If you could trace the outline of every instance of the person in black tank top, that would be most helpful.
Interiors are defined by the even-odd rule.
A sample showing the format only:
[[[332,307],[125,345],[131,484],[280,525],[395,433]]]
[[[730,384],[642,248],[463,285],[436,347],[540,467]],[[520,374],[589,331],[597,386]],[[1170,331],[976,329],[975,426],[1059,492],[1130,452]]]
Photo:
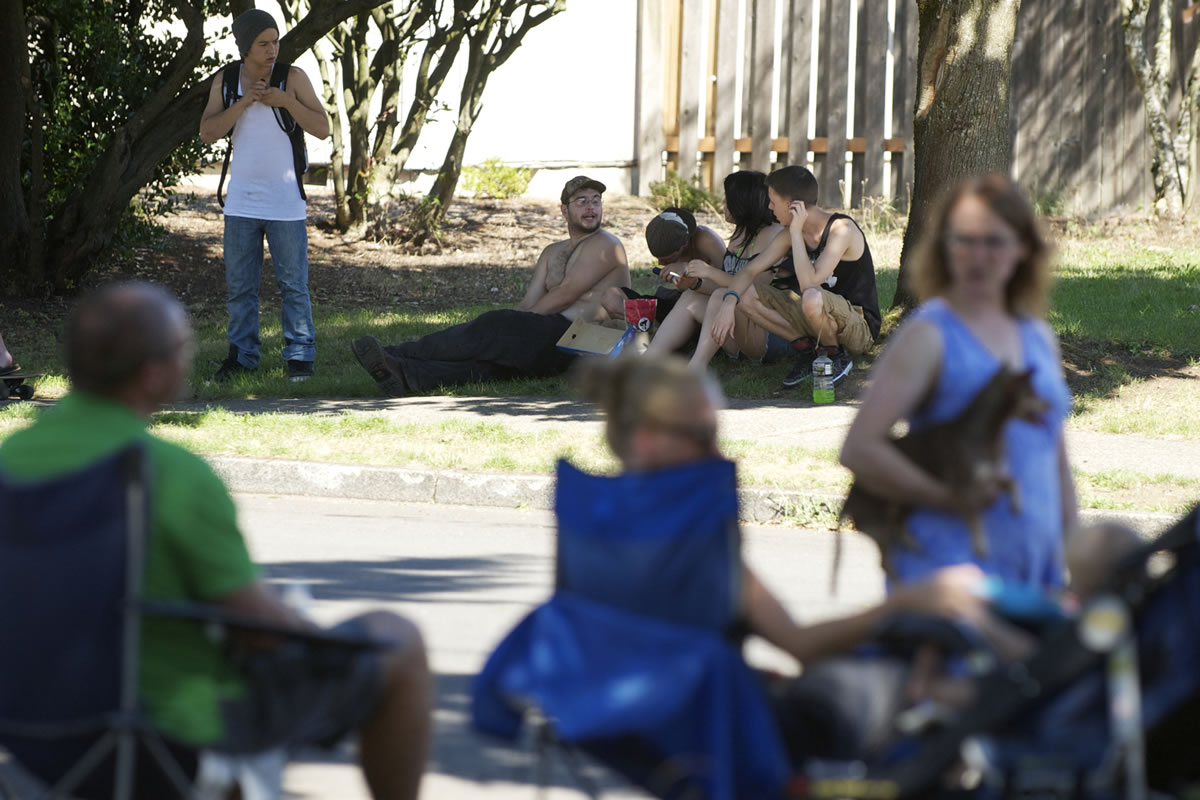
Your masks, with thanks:
[[[693,365],[704,365],[734,330],[739,314],[779,336],[787,337],[799,357],[783,384],[792,387],[810,375],[812,362],[820,353],[833,359],[835,383],[845,377],[852,367],[851,357],[869,349],[878,334],[881,322],[872,255],[862,230],[849,216],[824,210],[817,205],[817,181],[808,169],[795,165],[778,169],[767,177],[772,212],[785,229],[733,279],[727,291],[713,295],[718,307],[707,317]],[[774,280],[768,286],[755,285],[755,278],[781,261]]]

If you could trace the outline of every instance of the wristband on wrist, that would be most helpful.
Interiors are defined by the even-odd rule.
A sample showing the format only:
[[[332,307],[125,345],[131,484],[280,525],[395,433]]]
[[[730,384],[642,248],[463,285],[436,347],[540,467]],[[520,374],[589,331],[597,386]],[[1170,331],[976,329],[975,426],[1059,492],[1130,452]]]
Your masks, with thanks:
[[[698,291],[702,287],[703,283],[703,277],[697,277],[695,283],[692,288],[693,291]]]
[[[723,296],[722,300],[727,299],[729,296],[733,296],[735,299],[735,305],[740,303],[740,295],[736,291],[732,290],[728,290]]]

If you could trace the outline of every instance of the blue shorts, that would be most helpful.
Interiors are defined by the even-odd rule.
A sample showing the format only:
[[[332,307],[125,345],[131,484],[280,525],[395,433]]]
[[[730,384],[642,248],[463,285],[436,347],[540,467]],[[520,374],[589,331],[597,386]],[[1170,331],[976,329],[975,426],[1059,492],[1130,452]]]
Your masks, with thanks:
[[[222,708],[224,737],[210,749],[230,753],[255,753],[279,747],[292,748],[303,745],[332,746],[365,723],[381,700],[383,687],[383,648],[354,648],[320,643],[314,640],[291,640],[268,651],[238,654],[235,659],[247,682],[247,693],[240,699],[225,703]],[[367,639],[366,627],[359,619],[351,619],[330,630]]]
[[[766,333],[764,356],[759,360],[764,364],[772,364],[783,360],[795,352],[788,341],[768,331]]]

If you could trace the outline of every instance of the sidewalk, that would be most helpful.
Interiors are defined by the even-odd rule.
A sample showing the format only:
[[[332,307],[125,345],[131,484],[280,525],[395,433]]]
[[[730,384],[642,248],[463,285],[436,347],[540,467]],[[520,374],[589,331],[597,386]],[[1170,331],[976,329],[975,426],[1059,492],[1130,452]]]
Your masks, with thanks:
[[[209,459],[235,491],[278,493],[280,487],[320,496],[536,508],[549,508],[552,483],[550,476],[318,464],[223,457]],[[346,412],[377,414],[405,423],[434,423],[454,419],[497,422],[519,432],[542,430],[549,426],[597,436],[602,432],[602,417],[590,406],[566,397],[453,397],[433,396],[396,399],[306,399],[232,400],[215,403],[236,413],[340,414]],[[789,400],[732,400],[719,416],[723,436],[736,440],[831,449],[839,449],[858,405],[843,402],[828,407],[797,406]],[[1200,481],[1200,451],[1195,442],[1077,431],[1067,428],[1067,444],[1073,465],[1088,473],[1119,471],[1150,477],[1165,474]],[[841,502],[839,497],[783,490],[746,488],[743,492],[743,517],[748,522],[790,521],[794,523],[823,518]],[[1095,516],[1122,517],[1142,528],[1160,528],[1172,515],[1125,512],[1095,512]],[[177,404],[173,410],[201,410],[210,404]]]
[[[358,412],[381,414],[403,423],[432,423],[454,418],[475,421],[499,422],[521,432],[543,429],[547,425],[568,428],[580,427],[599,434],[602,430],[602,416],[585,403],[564,397],[464,397],[422,396],[397,399],[305,399],[227,400],[209,404],[188,403],[171,406],[171,410],[201,410],[213,404],[241,414],[273,412],[319,414]],[[801,445],[811,448],[839,448],[858,408],[857,403],[839,403],[824,407],[798,406],[787,400],[734,400],[720,414],[721,434],[727,438],[784,445]],[[1119,470],[1150,476],[1166,474],[1200,480],[1200,449],[1195,441],[1158,439],[1136,436],[1076,431],[1067,425],[1068,449],[1073,465],[1088,472]]]

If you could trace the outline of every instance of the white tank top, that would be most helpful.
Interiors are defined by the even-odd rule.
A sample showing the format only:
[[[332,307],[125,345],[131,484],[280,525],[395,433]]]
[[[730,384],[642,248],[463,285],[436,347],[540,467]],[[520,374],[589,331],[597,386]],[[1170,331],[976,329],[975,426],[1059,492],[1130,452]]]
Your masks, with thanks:
[[[306,203],[299,193],[290,141],[278,123],[273,109],[256,101],[239,118],[233,127],[231,163],[224,215],[278,221],[306,220]],[[239,80],[239,98],[242,93]]]

